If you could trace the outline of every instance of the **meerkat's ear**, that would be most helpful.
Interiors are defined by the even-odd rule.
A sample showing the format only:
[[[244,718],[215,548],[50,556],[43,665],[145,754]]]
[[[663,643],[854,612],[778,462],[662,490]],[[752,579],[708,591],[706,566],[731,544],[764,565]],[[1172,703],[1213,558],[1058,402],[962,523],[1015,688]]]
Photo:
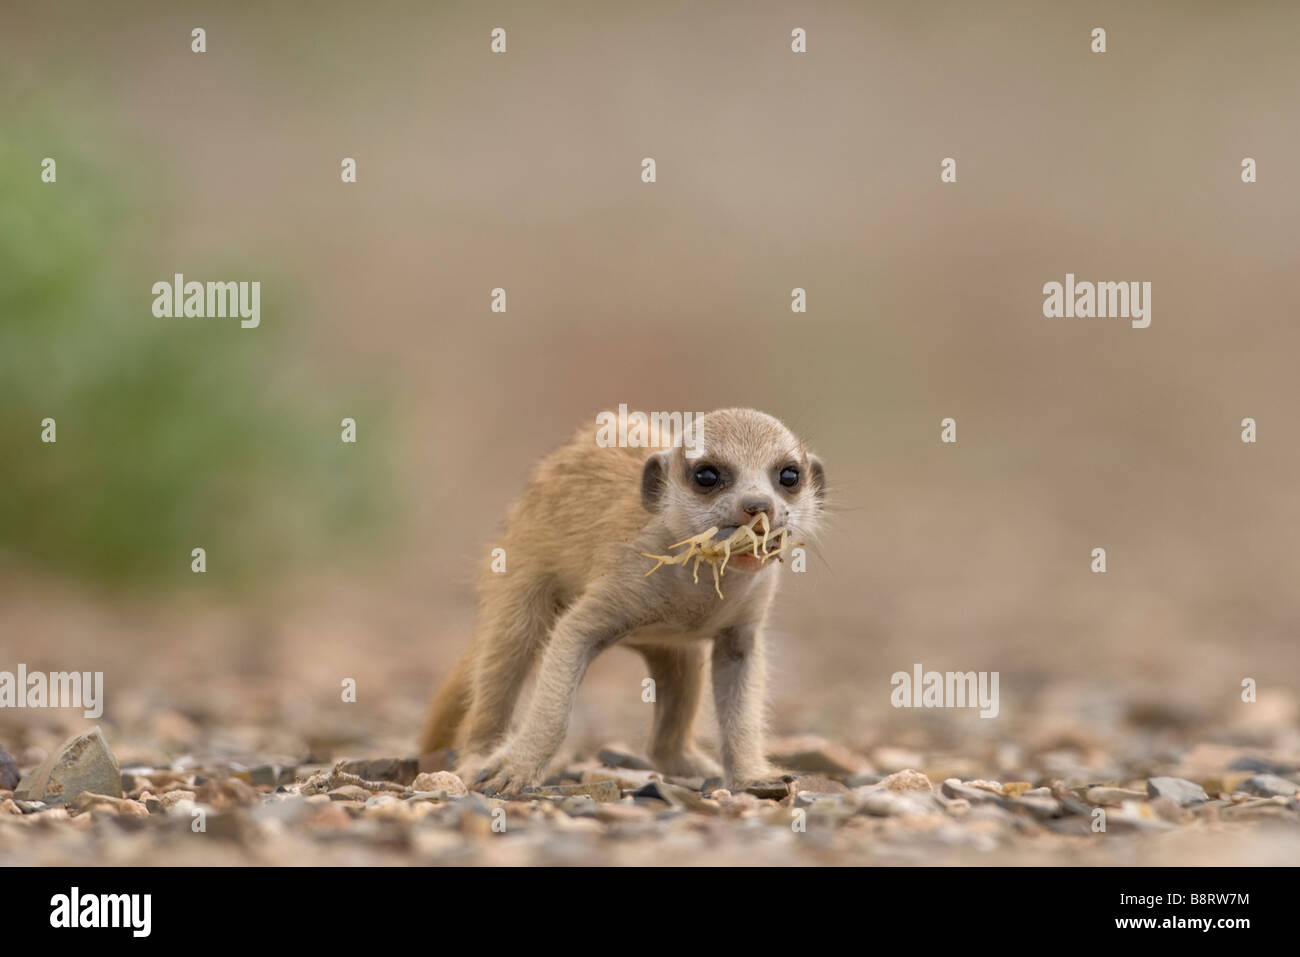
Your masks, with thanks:
[[[649,456],[643,468],[641,494],[643,507],[648,511],[657,512],[667,486],[669,462],[668,452],[660,451]]]
[[[826,480],[824,467],[819,457],[809,452],[807,457],[810,474],[810,482],[814,496],[820,501],[824,501],[826,497]]]

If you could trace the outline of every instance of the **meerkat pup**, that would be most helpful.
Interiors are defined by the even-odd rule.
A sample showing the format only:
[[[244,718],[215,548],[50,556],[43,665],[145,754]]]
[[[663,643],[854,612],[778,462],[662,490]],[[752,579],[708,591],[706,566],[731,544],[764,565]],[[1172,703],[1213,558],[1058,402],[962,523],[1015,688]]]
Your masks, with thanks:
[[[717,526],[716,541],[765,514],[770,528],[785,528],[797,541],[815,533],[826,492],[822,463],[778,419],[751,409],[726,409],[700,416],[691,435],[675,437],[668,448],[600,447],[591,428],[539,463],[526,489],[507,514],[503,543],[507,572],[482,574],[480,618],[471,646],[432,702],[422,738],[422,752],[455,746],[463,756],[457,771],[475,788],[508,796],[540,783],[564,739],[578,687],[594,657],[617,644],[642,654],[657,692],[648,755],[661,773],[683,776],[722,776],[733,789],[780,775],[767,763],[763,743],[765,692],[763,628],[778,582],[777,563],[751,554],[732,556],[725,567],[725,598],[716,593],[711,575],[696,576],[686,565],[669,565],[648,576],[653,562],[645,557]],[[721,769],[696,743],[693,730],[707,667],[710,671],[720,735]],[[524,680],[536,669],[537,679],[530,702],[511,725]]]

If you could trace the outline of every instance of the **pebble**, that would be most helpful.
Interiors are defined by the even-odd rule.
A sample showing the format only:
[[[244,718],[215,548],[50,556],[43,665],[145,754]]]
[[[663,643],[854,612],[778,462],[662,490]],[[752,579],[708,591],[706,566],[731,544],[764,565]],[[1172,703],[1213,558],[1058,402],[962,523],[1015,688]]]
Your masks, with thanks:
[[[990,803],[999,803],[1001,799],[1000,788],[996,793],[987,786],[997,782],[975,781],[964,783],[955,778],[949,778],[942,783],[942,793],[948,798],[962,798],[974,805]]]
[[[336,802],[365,802],[372,796],[372,792],[358,785],[348,785],[338,786],[327,793],[329,798]]]
[[[756,782],[750,785],[745,789],[747,793],[761,799],[776,800],[782,800],[790,795],[790,783],[783,780]]]
[[[634,790],[642,787],[654,780],[659,780],[663,778],[658,772],[651,770],[626,768],[615,766],[603,766],[595,768],[589,768],[582,771],[580,777],[582,783],[597,783],[603,781],[612,781],[622,789]]]
[[[1220,808],[1219,814],[1224,821],[1239,821],[1269,819],[1297,821],[1296,811],[1289,799],[1280,796],[1248,801],[1238,805]]]
[[[1061,816],[1064,811],[1061,802],[1052,797],[1034,797],[1022,796],[1011,799],[1012,807],[1025,809],[1036,818],[1045,819]]]
[[[1246,772],[1254,774],[1261,774],[1282,775],[1296,771],[1298,766],[1291,764],[1286,764],[1254,756],[1244,756],[1238,758],[1231,763],[1230,770]]]
[[[262,792],[238,778],[227,777],[225,778],[209,778],[200,785],[193,797],[200,803],[208,804],[221,811],[231,807],[259,803],[264,796]]]
[[[1246,793],[1266,797],[1281,796],[1286,797],[1295,796],[1300,788],[1293,782],[1274,774],[1257,774],[1244,780],[1240,785],[1240,790]]]
[[[460,777],[449,771],[439,771],[435,772],[421,772],[413,780],[411,787],[418,792],[443,792],[449,796],[460,796],[468,794],[468,789]]]
[[[855,793],[859,808],[869,814],[887,817],[900,817],[933,813],[939,809],[931,793],[915,790],[898,792],[875,785],[858,789]]]
[[[97,809],[109,811],[113,816],[126,817],[149,817],[149,812],[146,806],[138,801],[83,791],[68,804],[71,812],[78,814]]]
[[[1148,792],[1124,788],[1101,786],[1096,786],[1088,789],[1084,796],[1089,803],[1096,805],[1111,805],[1120,806],[1124,801],[1133,800],[1141,800],[1147,797]]]
[[[84,791],[121,798],[123,793],[120,767],[98,726],[92,730],[70,737],[23,780],[14,791],[15,800],[33,800],[48,803],[64,804]]]
[[[850,775],[843,779],[844,784],[851,789],[863,786],[873,785],[881,782],[886,776],[873,772],[863,772]]]
[[[658,801],[672,807],[684,806],[680,794],[684,789],[677,788],[663,781],[653,780],[633,792],[632,797],[637,799]]]
[[[542,797],[569,797],[577,795],[588,795],[600,803],[618,802],[621,798],[621,790],[614,781],[600,781],[598,782],[546,786],[536,789],[535,794]]]
[[[420,760],[415,758],[383,758],[385,759],[356,760],[345,763],[342,768],[343,772],[355,775],[366,781],[388,781],[410,786],[420,772]]]
[[[16,761],[8,752],[0,747],[0,790],[11,790],[16,788],[21,778],[20,770]]]
[[[892,791],[901,791],[914,790],[933,791],[933,785],[929,778],[922,772],[911,769],[905,769],[890,774],[879,782],[880,786]]]
[[[1148,780],[1147,787],[1147,795],[1152,798],[1161,797],[1169,797],[1183,805],[1207,801],[1209,797],[1201,786],[1191,781],[1185,779],[1172,777],[1153,777]]]
[[[639,822],[653,820],[656,811],[645,806],[629,801],[625,802],[598,804],[593,815],[596,820],[607,823],[620,823]]]

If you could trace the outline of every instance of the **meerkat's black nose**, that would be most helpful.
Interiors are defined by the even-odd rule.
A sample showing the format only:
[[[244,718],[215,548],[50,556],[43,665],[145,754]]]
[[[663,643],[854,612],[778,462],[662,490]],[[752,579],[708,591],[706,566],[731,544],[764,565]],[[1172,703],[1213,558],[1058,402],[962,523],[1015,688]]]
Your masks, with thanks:
[[[762,512],[771,512],[772,508],[772,500],[768,497],[748,497],[742,500],[741,505],[742,509],[749,515],[756,515]]]

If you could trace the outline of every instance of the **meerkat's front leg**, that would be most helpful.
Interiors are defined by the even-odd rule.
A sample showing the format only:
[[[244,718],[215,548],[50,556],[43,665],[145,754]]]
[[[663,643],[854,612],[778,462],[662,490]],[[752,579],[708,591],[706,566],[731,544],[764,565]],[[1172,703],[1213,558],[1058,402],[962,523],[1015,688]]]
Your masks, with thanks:
[[[726,628],[715,637],[712,659],[712,676],[726,786],[733,790],[741,789],[756,781],[766,780],[779,774],[769,764],[764,753],[763,736],[763,713],[765,698],[765,665],[760,622],[753,622]]]
[[[516,796],[523,788],[542,784],[548,764],[560,748],[567,730],[573,702],[585,672],[596,655],[629,631],[633,624],[614,611],[618,604],[604,595],[590,594],[581,599],[558,619],[543,656],[535,689],[523,720],[496,752],[489,757],[473,786],[491,793]]]
[[[668,775],[709,778],[721,774],[721,768],[698,748],[694,736],[694,723],[701,695],[707,647],[696,642],[677,646],[654,646],[639,649],[644,657],[655,685],[654,723],[649,745],[649,756],[657,770]]]

